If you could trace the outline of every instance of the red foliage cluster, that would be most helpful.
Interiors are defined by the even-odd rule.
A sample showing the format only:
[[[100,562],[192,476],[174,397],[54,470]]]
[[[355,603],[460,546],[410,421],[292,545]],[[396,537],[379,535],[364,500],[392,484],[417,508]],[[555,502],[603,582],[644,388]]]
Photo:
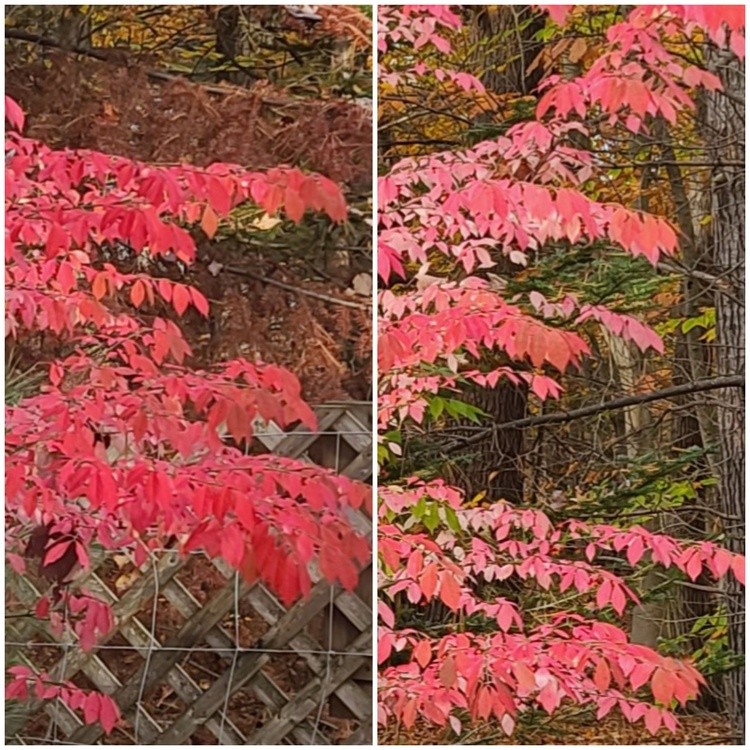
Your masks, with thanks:
[[[346,206],[339,188],[327,178],[286,168],[252,173],[233,165],[217,164],[207,168],[151,166],[92,151],[57,151],[20,135],[24,117],[16,102],[6,98],[6,113],[12,129],[6,136],[6,324],[9,335],[17,340],[33,331],[49,332],[65,346],[66,356],[50,365],[48,383],[6,411],[6,534],[9,563],[23,574],[27,557],[39,556],[41,573],[56,584],[52,597],[37,605],[37,616],[48,618],[53,629],[70,626],[88,651],[112,626],[108,608],[85,593],[77,597],[69,586],[76,564],[88,569],[91,545],[133,552],[138,566],[176,537],[183,551],[200,549],[212,557],[222,557],[248,580],[262,579],[287,605],[310,591],[312,562],[327,580],[353,589],[359,568],[369,558],[369,543],[348,523],[348,509],[368,507],[370,488],[301,461],[266,455],[247,455],[238,447],[250,443],[256,424],[273,421],[284,428],[299,421],[315,429],[314,414],[301,398],[298,379],[280,367],[234,359],[205,372],[185,366],[191,351],[176,324],[157,315],[135,317],[161,300],[182,316],[190,305],[206,316],[209,304],[199,290],[145,273],[121,273],[104,255],[113,248],[135,257],[192,263],[197,249],[188,227],[197,223],[210,238],[233,207],[250,200],[271,214],[282,209],[297,222],[307,210],[324,211],[336,222],[346,217]],[[54,695],[111,730],[113,723],[110,702],[81,695],[64,685]],[[10,691],[19,698],[30,675],[18,673]],[[51,687],[36,687],[47,698]]]

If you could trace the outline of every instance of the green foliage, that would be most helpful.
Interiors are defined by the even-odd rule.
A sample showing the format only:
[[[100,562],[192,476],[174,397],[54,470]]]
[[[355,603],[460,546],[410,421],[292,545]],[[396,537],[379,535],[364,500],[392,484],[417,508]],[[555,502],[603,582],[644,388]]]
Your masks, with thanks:
[[[711,307],[700,308],[701,315],[685,318],[672,318],[668,320],[656,327],[657,332],[662,335],[680,330],[684,335],[696,329],[701,329],[705,332],[700,336],[700,340],[710,342],[714,340],[716,335],[716,313],[715,308]]]
[[[697,498],[700,491],[716,484],[715,479],[698,475],[696,466],[705,456],[705,450],[698,448],[692,448],[681,452],[671,459],[651,452],[639,457],[625,459],[602,476],[599,482],[590,488],[581,504],[572,511],[574,515],[593,520],[604,521],[615,516],[627,517],[632,524],[643,524],[649,521],[654,515],[664,511],[676,511]]]
[[[682,657],[686,652],[690,654],[698,669],[707,677],[724,673],[742,664],[743,660],[734,655],[729,644],[726,609],[722,604],[715,611],[700,617],[694,622],[689,632],[673,638],[660,639],[660,649],[665,653]],[[693,646],[698,641],[701,645],[693,651]]]

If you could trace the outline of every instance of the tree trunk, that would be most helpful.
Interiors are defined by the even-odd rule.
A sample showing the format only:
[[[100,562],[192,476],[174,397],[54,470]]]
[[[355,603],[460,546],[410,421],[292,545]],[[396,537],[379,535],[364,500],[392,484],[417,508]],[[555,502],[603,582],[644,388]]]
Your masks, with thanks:
[[[545,22],[543,16],[534,12],[527,6],[500,6],[477,6],[464,8],[468,16],[471,39],[473,43],[472,64],[479,72],[478,76],[489,92],[496,94],[528,94],[537,85],[539,72],[530,78],[527,74],[527,68],[540,49],[540,43],[534,39],[536,31],[543,27]],[[522,463],[524,432],[519,428],[493,433],[482,443],[473,448],[473,455],[459,467],[457,482],[466,492],[469,499],[483,491],[489,500],[503,499],[515,504],[523,503],[525,480]],[[497,424],[526,417],[528,390],[500,381],[494,389],[472,388],[465,392],[465,401],[484,410]],[[509,276],[521,269],[506,258],[500,258],[497,266],[491,269],[494,273]],[[477,117],[476,123],[482,123],[493,115]]]
[[[90,46],[90,36],[91,22],[88,13],[79,6],[71,5],[73,6],[62,6],[58,27],[58,39],[61,45],[67,49],[73,49],[80,46],[86,47]]]
[[[458,467],[456,483],[467,493],[467,500],[485,491],[487,499],[492,501],[503,500],[519,505],[523,500],[524,490],[524,475],[522,467],[522,457],[524,441],[523,429],[503,429],[493,433],[488,438],[472,448],[470,458]],[[472,387],[465,390],[463,400],[481,409],[489,415],[494,423],[502,423],[526,416],[527,390],[502,381],[494,388]]]
[[[543,72],[541,65],[531,76],[526,71],[541,49],[542,43],[535,38],[535,33],[545,26],[545,15],[533,11],[529,6],[515,5],[504,5],[486,6],[480,5],[467,8],[470,18],[470,34],[474,47],[472,64],[480,71],[479,77],[486,88],[496,94],[515,93],[530,94],[538,83]]]
[[[241,17],[241,6],[235,5],[227,5],[220,8],[217,13],[215,25],[216,35],[216,50],[228,64],[235,63],[237,56],[241,54],[241,44],[242,30],[240,21]],[[237,84],[241,83],[244,78],[242,71],[236,70],[232,71],[222,71],[217,74],[217,79]]]
[[[744,163],[744,66],[733,54],[712,48],[708,54],[709,67],[717,71],[725,90],[707,95],[705,114],[705,136],[709,158],[712,163],[710,245],[715,275],[721,280],[715,284],[716,331],[716,375],[744,374],[744,320],[745,192],[744,167],[736,165]],[[744,555],[745,545],[744,490],[744,390],[735,388],[717,391],[717,417],[719,484],[719,519],[723,526],[726,544],[731,551]],[[725,698],[735,739],[744,745],[744,590],[730,574],[724,581],[724,593],[727,611],[729,644],[739,662],[725,674]]]

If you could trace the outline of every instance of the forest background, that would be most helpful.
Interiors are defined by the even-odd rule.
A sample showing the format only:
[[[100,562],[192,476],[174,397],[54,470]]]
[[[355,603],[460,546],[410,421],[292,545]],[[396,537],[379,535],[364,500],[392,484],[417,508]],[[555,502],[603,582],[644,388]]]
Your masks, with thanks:
[[[744,733],[744,135],[744,13],[742,7],[491,6],[393,6],[379,8],[379,267],[381,278],[380,373],[380,723],[383,742],[601,743],[680,742],[695,744],[737,741]]]

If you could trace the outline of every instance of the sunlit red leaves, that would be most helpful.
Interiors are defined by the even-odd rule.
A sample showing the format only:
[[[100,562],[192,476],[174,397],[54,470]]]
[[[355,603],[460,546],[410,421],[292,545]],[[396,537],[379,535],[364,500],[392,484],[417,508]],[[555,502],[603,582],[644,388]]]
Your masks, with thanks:
[[[212,237],[220,219],[242,202],[249,199],[268,209],[284,208],[296,222],[306,209],[326,212],[335,222],[346,219],[347,208],[339,187],[323,176],[304,174],[297,169],[277,168],[264,173],[248,172],[233,165],[214,165],[204,170],[188,166],[152,167],[120,157],[88,151],[54,151],[38,142],[10,133],[6,144],[9,155],[6,165],[6,268],[10,275],[6,282],[9,298],[5,316],[10,334],[17,336],[19,325],[73,334],[76,328],[92,322],[101,328],[112,320],[103,304],[121,288],[132,284],[130,300],[139,309],[146,299],[153,305],[153,286],[144,279],[138,280],[111,267],[81,276],[78,272],[94,258],[105,243],[132,249],[134,255],[145,251],[151,257],[171,255],[188,264],[195,258],[195,240],[178,222],[201,223],[204,231]],[[46,258],[59,261],[59,271],[55,278],[64,296],[57,295],[48,275],[36,273],[35,247],[42,244]],[[207,303],[201,294],[177,292],[173,303],[180,315],[191,301],[201,314],[207,314]],[[16,127],[22,125],[22,113],[15,102],[6,99],[6,111]],[[85,188],[85,202],[68,200],[70,193]],[[162,297],[168,301],[174,296],[161,286]]]
[[[545,10],[553,21],[560,26],[564,25],[570,12],[575,6],[573,5],[547,5],[543,4],[538,6],[540,9]]]
[[[675,232],[666,220],[649,214],[638,214],[622,208],[617,208],[612,213],[609,223],[608,230],[611,238],[635,256],[643,255],[655,266],[661,254],[672,255],[677,249],[677,240]]]
[[[499,348],[518,361],[530,361],[536,368],[548,363],[563,372],[571,365],[579,366],[582,355],[588,352],[588,345],[574,332],[549,327],[525,315],[516,307],[509,305],[496,295],[484,289],[457,288],[435,284],[413,300],[414,312],[394,321],[382,320],[379,341],[378,363],[381,371],[407,367],[444,358],[448,361],[463,349],[477,359],[483,349]],[[430,309],[434,300],[439,300],[438,309],[435,313]],[[545,394],[554,392],[547,386]]]
[[[6,504],[9,544],[19,545],[28,535],[29,519],[44,517],[45,541],[34,554],[51,581],[75,576],[76,565],[88,569],[90,544],[130,550],[137,566],[147,561],[150,549],[161,549],[176,537],[185,550],[201,549],[210,556],[221,556],[248,580],[262,579],[287,606],[310,591],[315,566],[327,582],[353,589],[370,553],[369,540],[350,526],[348,508],[370,510],[368,487],[303,462],[246,453],[224,442],[249,442],[257,421],[273,422],[282,429],[296,422],[315,430],[314,412],[303,402],[298,379],[282,368],[237,360],[219,365],[211,372],[194,372],[181,366],[191,351],[175,321],[149,315],[147,325],[122,310],[168,304],[180,318],[192,307],[203,316],[210,311],[205,295],[184,283],[119,270],[102,256],[151,260],[159,256],[189,264],[195,257],[195,242],[183,224],[199,225],[213,237],[219,221],[244,200],[284,211],[297,222],[307,209],[326,212],[333,221],[344,221],[347,211],[340,189],[327,178],[284,168],[256,174],[232,165],[215,165],[204,170],[186,166],[159,168],[96,152],[54,150],[10,132],[6,140],[6,312],[9,334],[17,337],[25,328],[69,336],[74,354],[50,366],[50,381],[39,392],[7,410],[9,454],[6,469]],[[70,622],[86,652],[112,627],[110,608],[91,598],[71,595],[66,599]],[[114,703],[100,694],[54,693],[51,686],[36,682],[38,697],[58,698],[111,731],[120,716]],[[36,608],[37,617],[50,617],[51,627],[61,627],[61,617],[44,598]],[[5,104],[11,126],[22,128],[23,115],[13,101]],[[24,557],[11,550],[9,560],[18,571],[25,569]],[[18,697],[28,692],[25,683],[17,680],[10,689]]]
[[[715,12],[704,11],[703,6],[646,6],[635,7],[623,22],[610,26],[600,54],[590,68],[573,80],[565,80],[558,76],[550,76],[545,80],[546,92],[541,98],[537,110],[538,118],[553,109],[558,117],[568,117],[572,112],[583,119],[590,108],[598,107],[610,116],[610,124],[621,121],[630,132],[640,132],[648,116],[661,115],[669,124],[676,124],[679,111],[694,108],[694,101],[685,89],[700,86],[713,90],[720,88],[719,78],[675,55],[668,46],[680,33],[688,39],[695,28],[702,28],[719,46],[729,46],[738,57],[744,57],[744,18],[727,16],[727,27]],[[540,6],[546,9],[557,23],[562,25],[571,6]],[[630,56],[631,49],[639,49],[639,56]]]
[[[547,122],[516,125],[503,137],[460,152],[446,152],[402,160],[379,182],[380,277],[395,286],[381,295],[380,371],[384,372],[381,425],[388,430],[408,419],[424,425],[429,399],[444,390],[458,390],[467,382],[490,388],[506,373],[471,375],[494,349],[511,359],[509,370],[539,398],[557,395],[561,386],[544,372],[549,367],[563,373],[589,352],[579,333],[590,334],[593,320],[642,351],[665,349],[659,335],[637,319],[569,298],[553,304],[531,293],[532,315],[501,298],[508,281],[496,277],[492,287],[468,275],[505,259],[525,267],[540,249],[586,243],[603,253],[614,247],[655,264],[678,249],[676,232],[666,219],[588,197],[590,179],[597,174],[593,155],[560,148],[572,131],[559,130],[563,124],[592,139],[599,119],[638,133],[657,115],[674,124],[680,112],[693,108],[693,87],[717,88],[719,80],[671,54],[675,37],[701,23],[714,41],[734,47],[740,13],[723,28],[717,14],[638,6],[604,32],[602,54],[582,62],[578,77],[550,77],[543,85],[536,115],[552,116]],[[608,561],[617,554],[634,567],[646,563],[676,568],[692,581],[702,574],[744,576],[744,559],[706,543],[688,544],[638,528],[623,530],[601,524],[553,523],[495,503],[490,509],[471,509],[452,502],[458,524],[421,532],[425,503],[437,500],[430,485],[413,480],[410,487],[383,491],[379,545],[384,577],[381,589],[385,597],[404,596],[417,609],[437,599],[458,614],[487,617],[488,628],[434,638],[412,622],[402,630],[391,608],[380,639],[388,654],[413,650],[405,664],[393,658],[381,673],[380,722],[396,719],[411,727],[419,716],[440,726],[462,727],[456,716],[488,719],[494,711],[504,731],[513,731],[515,708],[539,708],[552,714],[565,701],[594,706],[599,720],[617,708],[629,722],[643,721],[650,733],[677,725],[670,709],[695,697],[701,678],[690,663],[667,659],[651,649],[630,643],[623,629],[576,615],[575,609],[550,616],[549,622],[533,626],[511,602],[483,600],[484,585],[514,578],[579,599],[577,612],[613,609],[620,617],[637,597]],[[413,10],[381,8],[380,47],[382,51],[428,46],[439,23],[420,5]],[[386,69],[382,80],[393,87],[431,72],[447,82],[447,72],[416,56],[398,70]],[[572,5],[548,9],[556,22],[564,23]],[[657,706],[635,697],[646,686]],[[395,282],[397,273],[407,280],[406,291]],[[539,316],[560,321],[542,323]]]
[[[652,687],[662,700],[676,700],[682,705],[695,696],[700,677],[692,666],[659,655],[650,649],[628,644],[620,630],[614,639],[607,638],[609,625],[589,622],[571,615],[560,615],[554,624],[541,627],[528,638],[505,638],[495,634],[455,634],[429,639],[413,630],[393,631],[382,629],[379,643],[390,653],[412,648],[412,658],[408,664],[387,667],[381,677],[381,723],[391,715],[404,722],[413,720],[409,706],[416,706],[419,715],[440,726],[447,724],[452,713],[468,710],[474,720],[495,716],[507,733],[512,732],[518,707],[531,702],[551,714],[565,702],[595,705],[599,720],[617,706],[631,723],[642,720],[651,712],[649,732],[658,724],[674,729],[675,718],[666,707],[652,706],[626,694],[629,681],[633,679],[634,691],[647,682],[653,673]],[[570,618],[580,623],[571,629],[563,623]],[[590,670],[571,669],[571,665],[590,665]],[[424,709],[429,703],[434,707],[428,711]]]
[[[529,631],[511,604],[481,601],[474,592],[477,580],[506,580],[510,575],[535,579],[543,588],[558,584],[561,592],[572,588],[601,608],[612,607],[622,615],[628,600],[637,600],[620,578],[579,559],[552,554],[551,539],[566,546],[573,539],[588,538],[592,561],[600,550],[613,550],[637,565],[648,551],[656,563],[691,571],[694,559],[714,573],[731,574],[735,557],[709,543],[687,546],[637,527],[631,531],[572,522],[554,526],[542,511],[516,509],[500,504],[484,509],[467,509],[445,484],[415,481],[403,488],[381,488],[385,508],[391,513],[409,513],[425,496],[455,505],[459,525],[469,535],[465,538],[443,528],[439,547],[425,534],[406,534],[395,525],[381,525],[379,550],[394,583],[382,589],[390,596],[416,588],[415,604],[440,595],[438,587],[455,576],[450,559],[460,560],[464,579],[458,586],[460,612],[481,613],[497,619],[499,630],[485,637],[467,634],[461,642],[450,636],[434,640],[417,630],[393,630],[397,623],[392,609],[383,603],[383,624],[379,636],[379,662],[384,663],[397,651],[412,650],[412,659],[403,667],[387,666],[381,676],[384,722],[392,715],[400,719],[403,706],[414,700],[419,715],[443,727],[454,711],[469,710],[473,718],[494,714],[512,732],[516,703],[529,701],[552,713],[565,701],[594,703],[599,719],[617,707],[629,721],[649,721],[649,730],[676,726],[669,709],[675,701],[682,705],[696,697],[702,679],[690,663],[663,657],[648,647],[630,644],[624,631],[608,623],[586,620],[571,613],[561,613],[549,624]],[[660,706],[653,706],[625,696],[648,686]],[[531,531],[534,541],[523,541],[516,535]],[[507,682],[481,683],[505,674]],[[437,695],[446,697],[438,704]]]
[[[378,275],[387,283],[393,274],[401,278],[405,278],[405,272],[403,264],[398,253],[386,243],[379,242],[377,254],[378,270]]]

